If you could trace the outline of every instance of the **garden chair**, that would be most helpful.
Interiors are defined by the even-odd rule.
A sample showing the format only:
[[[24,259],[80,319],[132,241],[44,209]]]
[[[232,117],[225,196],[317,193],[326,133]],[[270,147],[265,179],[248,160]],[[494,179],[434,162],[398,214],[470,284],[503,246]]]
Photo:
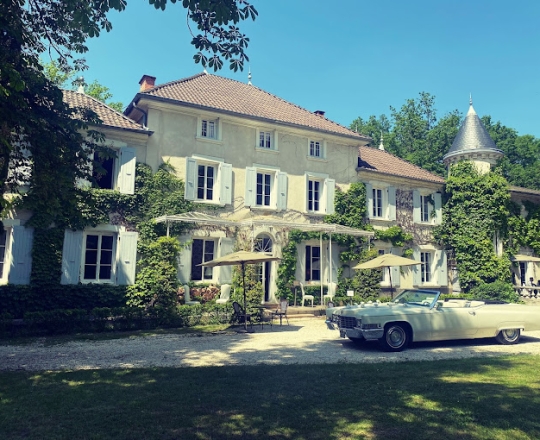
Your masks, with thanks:
[[[217,304],[226,304],[229,300],[230,299],[231,285],[227,284],[225,284],[221,286],[221,291],[220,296],[216,301]]]
[[[245,323],[249,323],[252,328],[251,314],[245,312],[238,302],[234,301],[232,304],[233,308],[233,314],[231,318],[232,323],[236,322],[240,324]]]
[[[287,315],[288,304],[288,300],[284,299],[282,299],[279,304],[277,310],[272,313],[271,320],[271,327],[273,326],[273,322],[274,318],[278,318],[279,316],[280,324],[281,326],[283,317],[287,320],[287,325],[289,325],[289,323]]]
[[[326,303],[327,298],[329,300],[327,301],[332,301],[334,296],[335,296],[337,288],[337,283],[331,282],[333,283],[329,283],[328,286],[327,294],[323,295],[323,304]]]
[[[306,306],[305,305],[305,301],[310,299],[311,303],[312,308],[314,305],[314,296],[312,295],[306,295],[305,292],[303,283],[300,283],[300,286],[302,294],[302,307]]]
[[[192,301],[190,297],[190,289],[188,285],[184,285],[183,287],[184,289],[184,293],[185,305],[197,305],[201,303],[198,301]]]

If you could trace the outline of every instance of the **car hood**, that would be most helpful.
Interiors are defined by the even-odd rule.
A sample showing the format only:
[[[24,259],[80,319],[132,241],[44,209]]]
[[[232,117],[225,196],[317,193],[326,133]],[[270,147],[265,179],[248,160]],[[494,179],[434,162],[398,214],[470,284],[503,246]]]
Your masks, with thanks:
[[[425,313],[429,311],[429,307],[411,305],[388,303],[381,304],[369,304],[349,306],[330,308],[332,309],[327,309],[327,317],[331,317],[332,315],[349,316],[385,316],[390,314],[395,315],[395,314],[402,315]]]

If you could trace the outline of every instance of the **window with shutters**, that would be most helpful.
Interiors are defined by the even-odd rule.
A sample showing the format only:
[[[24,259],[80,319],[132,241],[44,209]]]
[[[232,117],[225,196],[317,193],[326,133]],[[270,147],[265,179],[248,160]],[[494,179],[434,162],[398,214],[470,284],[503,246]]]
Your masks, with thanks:
[[[314,246],[306,245],[305,250],[305,281],[321,281],[321,246]]]
[[[116,246],[116,234],[110,233],[86,233],[84,239],[83,260],[83,271],[82,278],[83,282],[104,283],[111,283],[115,281]]]
[[[200,266],[203,262],[210,261],[214,259],[216,244],[215,240],[193,239],[192,248],[191,275],[191,279],[195,281],[209,280],[213,280],[213,268]]]
[[[441,224],[442,220],[442,198],[441,193],[437,192],[434,193],[427,190],[413,190],[413,218],[415,223],[420,223],[424,224],[437,225]]]
[[[420,267],[421,275],[421,280],[422,284],[427,284],[432,282],[433,275],[432,272],[433,266],[432,268],[433,257],[431,252],[420,252],[420,259],[422,263]]]
[[[245,207],[260,208],[275,210],[284,210],[287,206],[287,177],[286,173],[281,172],[277,169],[256,166],[246,168],[246,184]]]
[[[330,179],[327,175],[311,173],[306,173],[306,211],[310,213],[319,214],[332,214],[334,211],[335,179]]]
[[[135,149],[130,147],[124,147],[117,149],[109,149],[109,154],[94,152],[92,176],[96,187],[103,189],[117,190],[125,194],[134,194],[135,173],[136,159]]]
[[[224,205],[232,204],[232,165],[225,163],[221,159],[201,156],[194,156],[186,159],[186,180],[185,199],[205,203]]]
[[[366,192],[367,212],[369,219],[375,220],[392,221],[396,221],[396,188],[394,187],[379,183],[374,184],[370,183],[366,183]]]

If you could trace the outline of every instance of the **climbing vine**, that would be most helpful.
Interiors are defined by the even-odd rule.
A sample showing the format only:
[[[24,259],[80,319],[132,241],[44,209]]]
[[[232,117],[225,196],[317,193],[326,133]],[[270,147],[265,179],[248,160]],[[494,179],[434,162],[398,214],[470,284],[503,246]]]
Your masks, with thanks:
[[[461,288],[466,292],[477,285],[498,281],[510,282],[510,263],[507,255],[499,257],[495,254],[493,240],[496,233],[508,246],[508,221],[510,214],[510,195],[508,183],[498,171],[480,174],[471,163],[463,162],[453,165],[446,185],[445,206],[442,225],[436,228],[434,232],[436,238],[453,251],[455,255]]]

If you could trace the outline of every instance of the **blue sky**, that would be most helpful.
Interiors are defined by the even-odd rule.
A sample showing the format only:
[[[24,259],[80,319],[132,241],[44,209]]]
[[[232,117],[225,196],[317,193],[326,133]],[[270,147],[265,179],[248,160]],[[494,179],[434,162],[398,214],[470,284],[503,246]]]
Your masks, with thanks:
[[[286,100],[312,111],[324,110],[328,118],[347,126],[357,117],[367,118],[372,115],[390,114],[390,106],[400,108],[407,99],[415,98],[423,91],[435,95],[435,105],[439,117],[455,109],[466,114],[471,92],[475,109],[480,116],[487,115],[507,126],[516,129],[520,135],[531,134],[540,138],[540,2],[533,0],[504,1],[498,0],[395,0],[251,0],[259,12],[257,20],[242,25],[242,29],[251,39],[248,51],[253,84]],[[138,83],[143,74],[155,76],[159,84],[187,77],[203,71],[192,59],[195,53],[186,24],[185,11],[180,4],[170,4],[165,12],[157,11],[144,0],[129,0],[126,11],[109,15],[114,29],[89,42],[90,51],[85,56],[90,68],[84,75],[87,83],[95,79],[110,88],[115,100],[128,104],[138,91]],[[233,74],[227,67],[217,74],[247,83],[247,70]]]

